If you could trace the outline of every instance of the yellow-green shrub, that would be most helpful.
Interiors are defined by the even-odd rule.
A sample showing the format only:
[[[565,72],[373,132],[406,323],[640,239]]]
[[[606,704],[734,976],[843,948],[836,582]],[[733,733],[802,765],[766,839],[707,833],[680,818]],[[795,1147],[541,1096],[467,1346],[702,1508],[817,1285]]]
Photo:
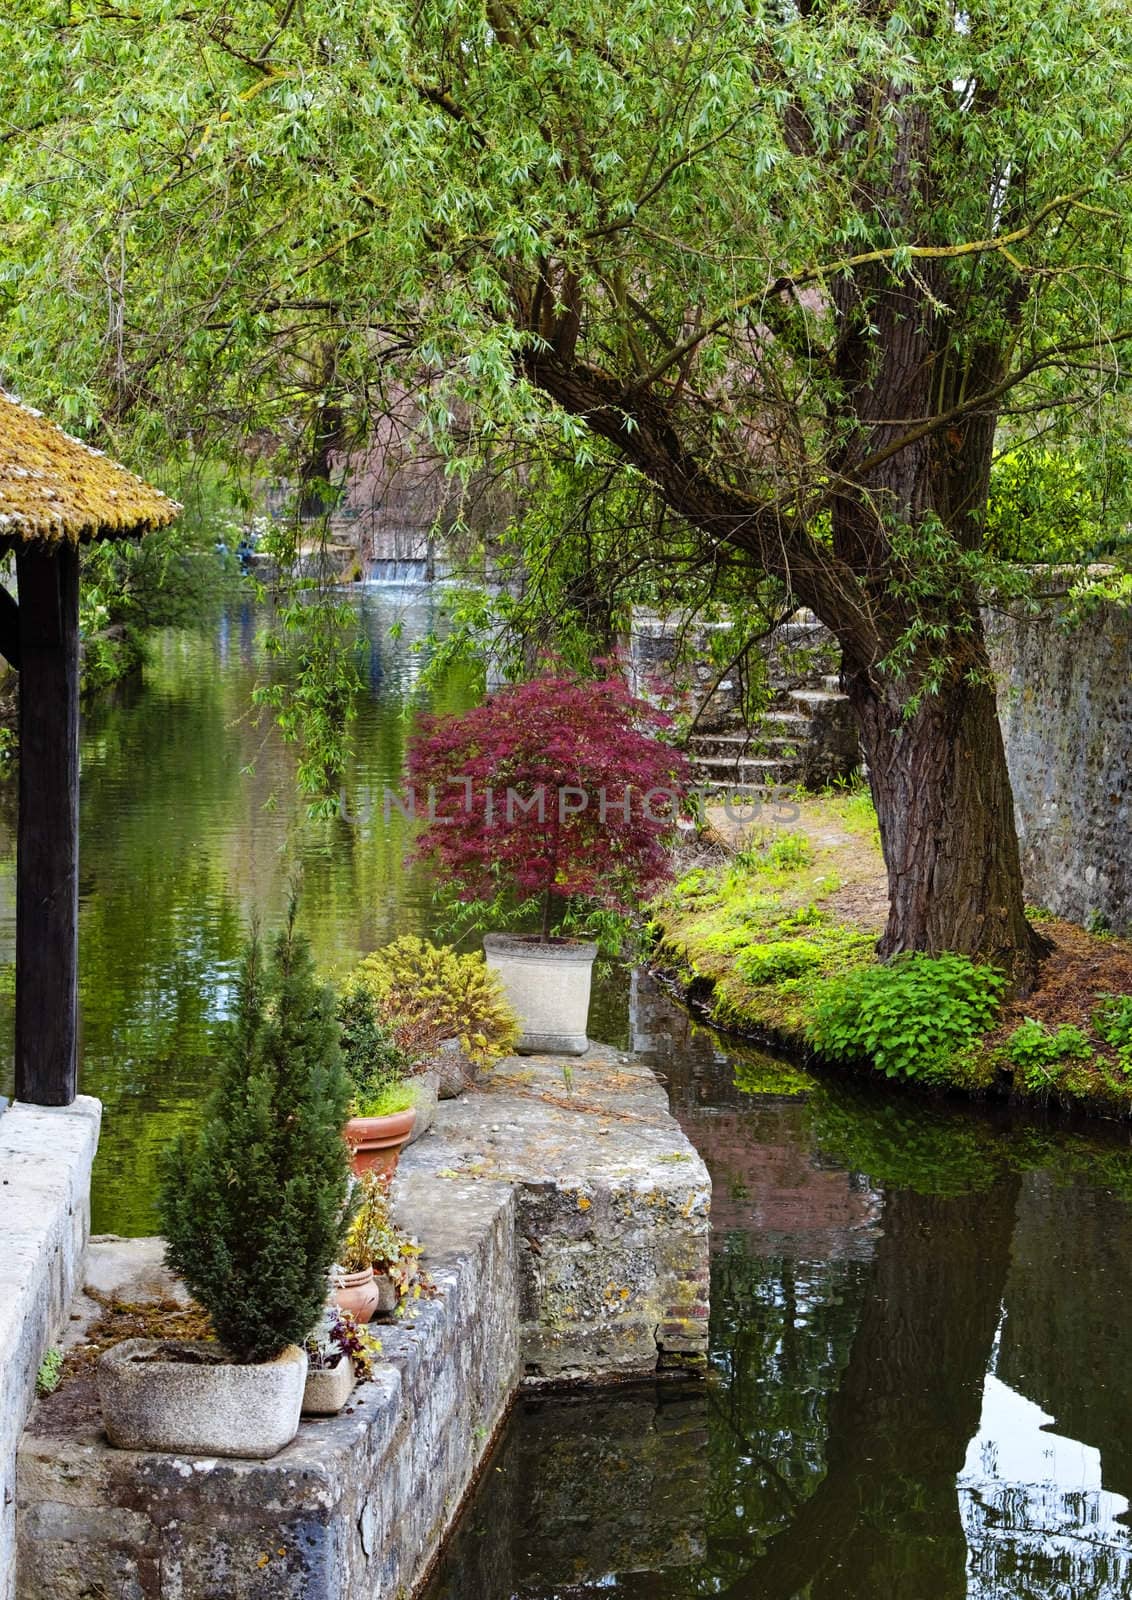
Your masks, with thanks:
[[[347,980],[347,987],[361,987],[373,995],[380,1017],[395,1030],[412,1023],[440,1038],[457,1037],[469,1058],[484,1067],[514,1051],[520,1032],[518,1021],[507,1001],[498,978],[487,967],[481,953],[460,953],[448,946],[437,946],[415,936],[404,936],[364,958]]]

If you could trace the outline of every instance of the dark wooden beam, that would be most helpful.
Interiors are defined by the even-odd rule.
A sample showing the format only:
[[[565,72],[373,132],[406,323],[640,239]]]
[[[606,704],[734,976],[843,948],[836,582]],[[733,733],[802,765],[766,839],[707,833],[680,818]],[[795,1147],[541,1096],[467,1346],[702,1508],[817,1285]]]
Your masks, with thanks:
[[[13,668],[18,670],[20,666],[19,612],[18,603],[7,588],[0,585],[0,652]]]
[[[16,1099],[43,1105],[69,1105],[77,1091],[78,780],[79,661],[78,642],[79,555],[75,547],[64,544],[49,550],[32,545],[17,550],[20,681],[19,813],[18,821],[15,1058]]]

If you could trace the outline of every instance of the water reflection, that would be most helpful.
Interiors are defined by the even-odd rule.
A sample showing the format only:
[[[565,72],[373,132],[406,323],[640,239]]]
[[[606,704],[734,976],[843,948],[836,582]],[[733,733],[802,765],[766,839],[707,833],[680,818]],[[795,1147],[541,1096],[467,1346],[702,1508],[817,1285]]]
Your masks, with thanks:
[[[311,822],[295,785],[296,753],[267,722],[257,727],[249,711],[259,668],[255,639],[261,619],[251,606],[238,607],[207,632],[169,632],[157,638],[143,679],[87,706],[82,727],[80,950],[81,1087],[104,1100],[103,1138],[93,1181],[94,1229],[128,1233],[152,1232],[158,1154],[197,1115],[209,1069],[212,1025],[228,1008],[235,961],[248,916],[257,909],[268,928],[279,920],[296,872],[303,879],[302,920],[323,970],[340,973],[363,953],[402,932],[432,930],[432,883],[423,871],[403,867],[409,824],[395,812],[387,821],[380,800],[385,787],[399,785],[409,724],[404,707],[424,657],[418,646],[438,625],[435,603],[426,591],[406,597],[389,590],[358,592],[365,643],[362,668],[375,690],[360,706],[354,762],[344,782],[347,818]],[[11,963],[14,958],[14,785],[0,786],[0,963],[5,1047],[0,1092],[11,1089]],[[434,703],[441,711],[469,704],[479,689],[469,674],[450,675]]]
[[[381,585],[354,590],[363,637],[359,666],[366,686],[354,732],[355,756],[343,782],[341,816],[312,822],[296,789],[296,754],[268,719],[256,725],[250,696],[261,669],[256,640],[263,618],[252,605],[237,606],[208,631],[166,633],[155,639],[144,677],[85,707],[81,737],[80,946],[80,1086],[104,1102],[103,1134],[92,1187],[94,1229],[134,1235],[154,1231],[158,1157],[176,1133],[197,1118],[210,1070],[212,1027],[227,1009],[238,951],[249,916],[256,910],[268,930],[280,922],[295,875],[302,881],[301,921],[324,973],[340,975],[368,951],[405,932],[436,932],[432,879],[424,869],[404,865],[412,825],[385,792],[402,790],[405,747],[413,725],[408,701],[428,657],[429,640],[443,624],[435,589]],[[15,783],[0,786],[0,1095],[12,1091]],[[627,1043],[625,975],[614,970],[596,983],[590,1032],[611,1044]],[[453,670],[431,697],[435,711],[462,709],[481,693],[476,673]]]
[[[1128,1392],[1119,1333],[1132,1221],[1127,1145],[905,1100],[897,1104],[829,1080],[819,1083],[750,1052],[731,1052],[641,984],[634,991],[634,1039],[667,1077],[673,1105],[713,1171],[712,1377],[697,1400],[681,1396],[683,1429],[706,1440],[695,1463],[675,1453],[672,1465],[687,1475],[685,1494],[657,1493],[648,1448],[661,1399],[650,1391],[619,1425],[629,1481],[594,1497],[578,1489],[601,1475],[609,1429],[595,1414],[588,1452],[584,1406],[568,1463],[549,1445],[544,1470],[538,1442],[554,1434],[543,1413],[520,1415],[459,1530],[428,1600],[557,1600],[599,1593],[681,1600],[704,1595],[761,1600],[1111,1600],[1132,1590],[1124,1429]],[[546,1534],[572,1506],[577,1514],[574,1543]],[[625,1504],[636,1493],[640,1535]],[[658,1503],[670,1520],[666,1533],[656,1526]],[[624,1442],[635,1427],[641,1442],[634,1453]]]

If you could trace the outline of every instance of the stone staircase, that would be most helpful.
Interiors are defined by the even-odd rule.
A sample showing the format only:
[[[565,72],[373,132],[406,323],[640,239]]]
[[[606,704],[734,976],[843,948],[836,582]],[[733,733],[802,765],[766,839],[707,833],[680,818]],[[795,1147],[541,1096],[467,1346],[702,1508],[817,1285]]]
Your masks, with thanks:
[[[703,712],[686,745],[693,764],[694,783],[707,792],[791,789],[800,783],[811,790],[848,777],[859,764],[858,734],[847,696],[841,692],[836,666],[838,651],[830,633],[810,613],[799,612],[769,640],[765,655],[772,696],[766,711],[748,727],[724,684]]]

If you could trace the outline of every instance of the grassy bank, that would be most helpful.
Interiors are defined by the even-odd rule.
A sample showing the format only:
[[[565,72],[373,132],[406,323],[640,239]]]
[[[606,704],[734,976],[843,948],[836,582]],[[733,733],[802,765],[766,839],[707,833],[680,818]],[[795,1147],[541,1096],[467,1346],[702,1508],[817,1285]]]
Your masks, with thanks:
[[[1004,1003],[996,975],[951,956],[878,966],[874,948],[887,911],[885,880],[874,813],[866,794],[852,791],[823,797],[804,796],[746,826],[721,811],[709,814],[707,839],[687,855],[675,885],[651,908],[656,939],[654,958],[714,1024],[813,1060],[942,1089],[1076,1107],[1107,1116],[1132,1117],[1132,942],[1086,931],[1034,910],[1053,947],[1034,994]]]

